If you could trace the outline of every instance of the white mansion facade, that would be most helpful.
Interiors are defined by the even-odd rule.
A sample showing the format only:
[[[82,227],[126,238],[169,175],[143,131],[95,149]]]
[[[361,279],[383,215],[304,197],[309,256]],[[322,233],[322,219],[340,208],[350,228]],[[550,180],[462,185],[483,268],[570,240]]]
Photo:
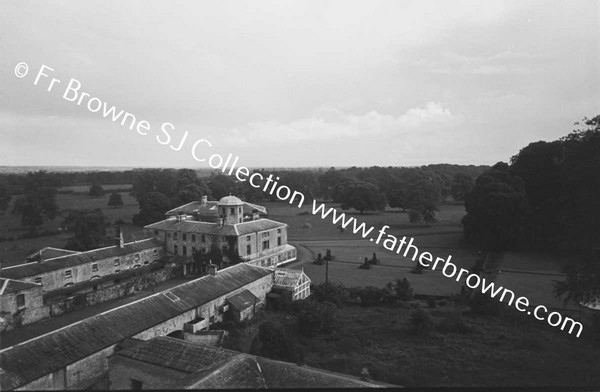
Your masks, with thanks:
[[[191,259],[195,252],[208,253],[212,246],[216,246],[225,254],[231,251],[236,252],[248,264],[264,267],[276,267],[296,260],[296,249],[291,245],[287,244],[287,224],[261,217],[266,214],[266,208],[245,202],[234,196],[226,196],[215,202],[203,197],[201,201],[189,203],[166,212],[166,219],[146,226],[145,229],[152,231],[154,237],[165,244],[167,253],[178,255]]]

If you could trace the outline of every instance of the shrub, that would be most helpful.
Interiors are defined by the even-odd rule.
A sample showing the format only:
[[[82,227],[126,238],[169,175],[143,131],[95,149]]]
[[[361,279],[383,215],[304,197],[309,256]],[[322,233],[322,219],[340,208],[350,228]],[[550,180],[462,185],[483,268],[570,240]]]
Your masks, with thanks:
[[[323,333],[327,334],[333,332],[339,326],[339,317],[337,309],[334,303],[328,302],[320,303],[316,302],[308,303],[307,301],[297,315],[297,323],[298,329],[303,336],[312,337],[319,333]]]
[[[466,324],[464,320],[460,311],[451,311],[446,313],[439,322],[436,326],[436,328],[439,332],[468,334],[473,332],[473,328]]]
[[[431,329],[432,325],[432,321],[429,313],[421,308],[416,309],[411,311],[409,315],[409,319],[411,328],[414,333],[419,334],[423,334],[427,332]]]
[[[346,287],[339,283],[321,283],[321,284],[311,286],[311,292],[312,296],[316,301],[323,302],[328,301],[334,304],[339,307],[342,306],[345,301],[349,299],[349,292]]]
[[[90,196],[95,197],[104,196],[105,194],[105,192],[101,185],[97,184],[93,184],[90,188],[88,194]]]
[[[488,316],[493,316],[498,315],[501,307],[501,303],[497,300],[490,297],[484,294],[478,293],[471,299],[469,304],[472,313],[477,315]]]

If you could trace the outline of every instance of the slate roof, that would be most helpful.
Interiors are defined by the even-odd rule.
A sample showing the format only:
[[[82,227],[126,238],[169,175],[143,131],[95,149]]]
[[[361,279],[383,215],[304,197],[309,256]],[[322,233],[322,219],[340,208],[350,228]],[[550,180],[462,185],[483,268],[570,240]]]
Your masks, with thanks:
[[[204,215],[213,214],[218,215],[217,207],[219,202],[215,201],[209,201],[203,206],[201,201],[194,201],[178,207],[177,207],[166,212],[166,215],[173,216],[177,215],[180,213],[191,215],[195,212]]]
[[[79,253],[81,252],[70,250],[62,249],[51,247],[45,247],[27,256],[26,255],[26,259],[31,259],[35,260],[39,259],[40,254],[41,252],[42,260],[46,260],[62,256],[72,254]]]
[[[227,298],[227,302],[235,309],[239,312],[249,308],[258,303],[258,298],[248,290],[244,290],[239,293],[229,298]]]
[[[178,207],[177,207],[166,212],[166,215],[171,216],[175,216],[181,213],[182,214],[191,215],[195,214],[218,217],[218,208],[219,202],[215,201],[208,201],[204,206],[201,201],[194,201]],[[247,215],[251,214],[253,210],[256,210],[263,214],[268,213],[265,207],[251,203],[240,201],[243,205],[243,213]]]
[[[240,353],[238,353],[212,346],[199,344],[170,337],[156,337],[115,353],[115,355],[121,356],[176,370],[187,373],[191,373],[201,370],[205,370],[214,369]]]
[[[235,388],[239,389],[278,388],[328,388],[387,387],[394,386],[372,381],[363,381],[358,378],[347,375],[265,358],[168,337],[156,337],[125,350],[116,352],[114,356],[122,356],[160,366],[168,367],[189,374],[181,378],[172,380],[174,389],[228,389]]]
[[[239,236],[262,231],[286,227],[286,224],[268,219],[262,219],[234,224],[226,224],[221,227],[216,223],[208,222],[203,222],[191,220],[183,220],[178,222],[176,218],[170,218],[168,219],[145,226],[146,229],[155,230],[163,230],[212,235],[231,236]]]
[[[208,275],[172,288],[168,290],[94,316],[52,332],[0,351],[0,390],[13,389],[89,356],[146,330],[154,326],[212,300],[227,294],[272,273],[265,269],[245,264],[238,264],[220,271],[215,275]]]
[[[25,282],[18,281],[10,279],[0,278],[0,295],[10,294],[12,293],[39,287],[41,287],[41,284],[37,284]]]
[[[115,352],[114,356],[121,356],[163,367],[174,369],[189,374],[181,379],[172,379],[174,389],[226,389],[291,388],[327,388],[388,387],[392,385],[369,381],[364,381],[352,376],[265,358],[169,337],[156,337],[124,350]]]
[[[27,277],[40,275],[44,273],[84,264],[103,259],[122,256],[155,247],[162,246],[162,242],[152,238],[124,244],[123,249],[116,245],[108,247],[82,252],[67,255],[40,262],[27,263],[11,267],[4,268],[0,270],[0,275],[5,278],[18,279]]]

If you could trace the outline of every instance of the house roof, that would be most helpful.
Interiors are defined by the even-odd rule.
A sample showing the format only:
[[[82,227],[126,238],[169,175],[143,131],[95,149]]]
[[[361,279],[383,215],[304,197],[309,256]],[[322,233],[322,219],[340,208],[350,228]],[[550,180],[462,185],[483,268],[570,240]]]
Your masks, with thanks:
[[[200,201],[194,201],[175,208],[166,212],[166,215],[173,216],[177,215],[181,213],[190,215],[196,213],[203,215],[218,215],[217,207],[219,202],[215,201],[208,201],[205,205]]]
[[[385,384],[372,381],[364,381],[352,376],[265,358],[169,337],[156,337],[125,350],[116,352],[114,356],[121,356],[163,367],[168,367],[189,374],[181,378],[172,377],[173,387],[177,389],[212,389],[235,388],[239,389],[278,388],[325,388],[389,387],[394,385]]]
[[[128,243],[122,248],[116,245],[98,249],[66,255],[38,262],[27,263],[1,269],[0,273],[2,277],[14,279],[19,279],[27,277],[40,275],[44,273],[54,271],[103,259],[122,256],[155,247],[162,246],[162,243],[155,239],[151,238],[143,240]]]
[[[227,299],[227,302],[235,309],[240,312],[253,306],[258,302],[258,298],[248,290],[244,290],[239,293]]]
[[[149,340],[120,351],[116,352],[115,355],[121,356],[188,373],[192,373],[201,370],[211,370],[221,365],[231,358],[240,354],[238,353],[212,346],[199,344],[170,337],[156,337]]]
[[[241,263],[224,269],[213,275],[208,275],[131,303],[91,317],[44,335],[2,350],[0,352],[0,390],[13,389],[32,381],[136,335],[154,326],[217,298],[232,292],[272,273],[265,269]]]
[[[310,280],[302,270],[291,269],[285,268],[277,268],[274,272],[274,286],[276,286],[288,288],[297,286],[300,280],[303,275]]]
[[[80,253],[81,252],[70,250],[62,249],[51,247],[45,247],[27,256],[26,255],[26,259],[31,259],[38,260],[41,254],[42,259],[45,260],[54,258],[70,254]]]
[[[217,223],[196,221],[192,220],[185,220],[179,221],[175,218],[170,218],[165,220],[145,226],[146,229],[155,230],[177,231],[178,232],[227,236],[238,236],[278,228],[287,227],[285,223],[275,221],[268,219],[261,219],[235,224],[226,224],[220,227]]]
[[[34,288],[40,288],[42,284],[37,284],[19,281],[10,279],[0,278],[0,295],[4,295],[13,293]]]
[[[224,197],[219,200],[218,205],[221,206],[234,206],[243,205],[243,201],[237,197],[235,196],[230,195]]]
[[[166,216],[175,216],[179,214],[193,215],[196,214],[204,216],[211,216],[218,217],[219,213],[218,208],[220,201],[207,201],[205,205],[200,201],[194,201],[178,207],[177,207],[166,212]],[[263,214],[267,214],[267,209],[263,206],[243,201],[234,196],[230,196],[240,201],[236,205],[243,205],[243,214],[251,214],[253,210],[256,210]]]

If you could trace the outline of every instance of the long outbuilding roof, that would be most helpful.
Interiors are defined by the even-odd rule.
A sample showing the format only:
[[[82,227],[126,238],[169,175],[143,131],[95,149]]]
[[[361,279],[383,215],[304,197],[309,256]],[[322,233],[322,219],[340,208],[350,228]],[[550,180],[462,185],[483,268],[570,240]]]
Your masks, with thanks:
[[[87,357],[192,309],[247,285],[272,273],[266,269],[245,264],[238,264],[220,271],[215,275],[208,275],[134,302],[94,316],[52,332],[0,351],[0,391],[17,388]]]
[[[113,257],[119,257],[147,249],[163,246],[161,242],[153,238],[143,240],[124,244],[123,249],[116,245],[108,247],[82,252],[70,254],[39,262],[33,262],[5,268],[0,270],[0,274],[3,278],[18,279],[33,276],[37,276],[45,273],[75,266]]]

